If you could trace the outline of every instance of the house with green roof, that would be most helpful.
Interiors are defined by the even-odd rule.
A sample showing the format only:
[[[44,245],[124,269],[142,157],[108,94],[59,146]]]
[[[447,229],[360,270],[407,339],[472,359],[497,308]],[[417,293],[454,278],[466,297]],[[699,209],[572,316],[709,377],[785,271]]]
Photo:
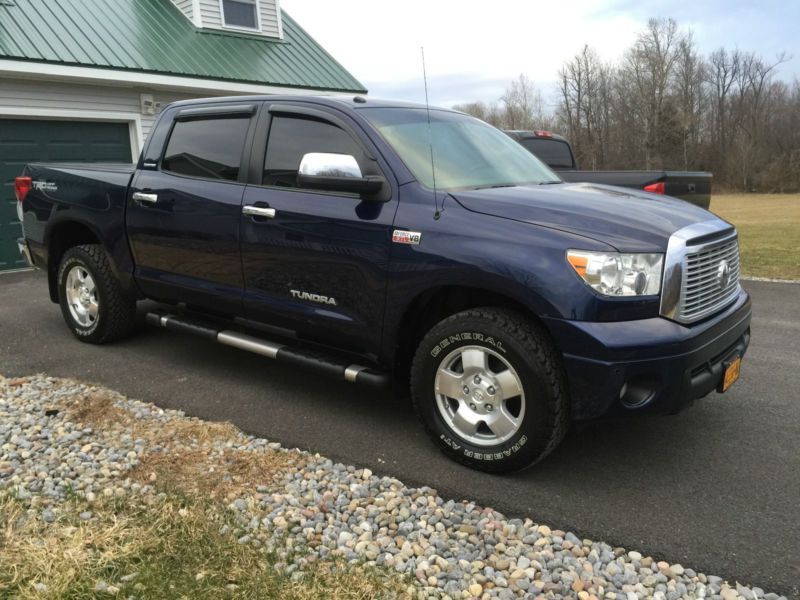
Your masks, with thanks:
[[[365,87],[280,8],[279,0],[0,0],[0,271],[23,267],[14,242],[19,233],[12,182],[27,161],[79,161],[130,162],[136,159],[161,107],[174,100],[219,95],[284,93],[365,94]]]

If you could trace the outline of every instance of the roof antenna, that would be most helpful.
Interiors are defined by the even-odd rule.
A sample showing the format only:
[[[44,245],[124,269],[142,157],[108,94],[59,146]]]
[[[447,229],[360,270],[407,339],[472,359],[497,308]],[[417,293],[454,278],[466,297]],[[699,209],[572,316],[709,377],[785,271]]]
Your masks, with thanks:
[[[438,198],[436,182],[434,155],[432,136],[432,130],[430,116],[430,109],[428,95],[428,90],[426,68],[425,63],[424,46],[421,46],[421,51],[424,83],[427,118],[428,136],[431,164],[433,184],[434,201],[435,205],[434,219],[437,220],[442,216],[438,206]],[[442,211],[445,209],[442,206]]]

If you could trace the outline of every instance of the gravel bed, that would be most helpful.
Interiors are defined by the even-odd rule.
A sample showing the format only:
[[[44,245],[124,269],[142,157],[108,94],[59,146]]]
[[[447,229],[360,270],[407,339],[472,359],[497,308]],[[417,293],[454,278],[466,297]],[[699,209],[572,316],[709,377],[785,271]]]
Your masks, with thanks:
[[[311,562],[338,557],[385,567],[407,575],[415,584],[415,595],[420,598],[532,598],[577,598],[581,600],[668,600],[706,598],[717,600],[787,600],[782,596],[698,572],[687,567],[587,539],[525,519],[509,519],[490,508],[444,499],[429,487],[409,488],[396,478],[375,476],[370,470],[339,464],[319,455],[304,455],[304,459],[273,483],[240,493],[228,503],[239,527],[231,532],[243,544],[254,544],[279,555],[278,569],[299,579]],[[135,482],[127,474],[140,463],[145,453],[159,451],[146,436],[137,437],[129,426],[94,428],[70,421],[57,407],[66,400],[102,389],[73,381],[39,376],[15,380],[0,378],[0,493],[12,493],[24,500],[48,523],[56,518],[61,500],[74,493],[90,502],[98,496],[154,495],[154,486]],[[114,395],[114,406],[126,410],[140,423],[170,424],[190,420],[181,413]],[[287,452],[281,445],[238,433],[237,449],[255,452]],[[81,518],[93,518],[88,510]]]

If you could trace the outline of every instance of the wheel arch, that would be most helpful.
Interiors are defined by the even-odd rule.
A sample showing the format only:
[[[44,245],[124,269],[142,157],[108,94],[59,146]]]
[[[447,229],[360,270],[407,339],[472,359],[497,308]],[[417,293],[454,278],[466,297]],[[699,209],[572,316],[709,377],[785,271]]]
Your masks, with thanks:
[[[481,307],[494,307],[510,309],[525,316],[538,323],[550,335],[534,307],[536,303],[534,298],[524,301],[510,294],[475,286],[445,284],[428,289],[418,294],[407,306],[396,326],[393,342],[395,377],[404,382],[408,377],[414,352],[422,338],[435,324],[452,315],[465,310]]]
[[[79,220],[70,219],[56,222],[52,224],[46,236],[48,283],[51,302],[58,303],[59,299],[58,286],[58,271],[63,255],[72,247],[88,244],[102,244],[101,237],[92,226]]]

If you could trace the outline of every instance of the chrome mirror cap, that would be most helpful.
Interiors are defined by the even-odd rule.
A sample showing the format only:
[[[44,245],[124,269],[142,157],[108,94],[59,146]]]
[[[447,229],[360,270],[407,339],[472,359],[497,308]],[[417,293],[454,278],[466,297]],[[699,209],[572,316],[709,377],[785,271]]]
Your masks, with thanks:
[[[299,175],[303,176],[320,177],[352,178],[359,179],[363,178],[361,170],[355,158],[351,155],[332,153],[306,153],[302,159],[299,168]]]

